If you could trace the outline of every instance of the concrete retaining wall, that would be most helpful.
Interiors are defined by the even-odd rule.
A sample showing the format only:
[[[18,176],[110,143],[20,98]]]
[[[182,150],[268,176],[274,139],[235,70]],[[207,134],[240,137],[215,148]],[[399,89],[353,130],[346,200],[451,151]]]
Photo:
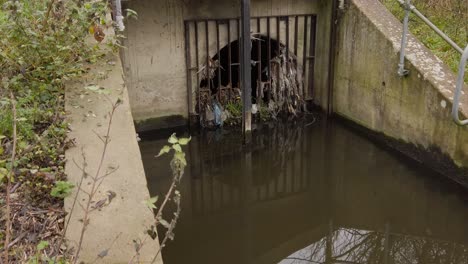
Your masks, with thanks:
[[[126,7],[135,10],[138,14],[138,20],[129,20],[127,25],[125,47],[122,53],[122,57],[127,85],[129,92],[133,116],[137,125],[137,130],[168,127],[185,124],[188,112],[186,74],[184,24],[184,19],[205,18],[229,18],[238,17],[240,13],[240,1],[224,0],[197,0],[193,1],[173,0],[137,0],[125,2]],[[320,101],[322,92],[326,89],[329,46],[329,35],[331,8],[331,1],[323,0],[252,0],[251,15],[256,16],[290,15],[297,14],[317,14],[317,35],[315,69],[316,73],[315,83],[317,100]],[[215,50],[215,43],[211,50]]]
[[[406,68],[410,70],[409,76],[402,78],[397,75],[397,71],[402,25],[378,0],[352,0],[340,16],[338,28],[338,37],[334,84],[334,111],[338,114],[376,132],[380,132],[389,137],[412,144],[428,152],[434,162],[442,162],[439,154],[451,158],[458,167],[468,167],[468,128],[460,127],[453,122],[450,115],[456,76],[437,58],[412,36],[409,39]],[[468,98],[463,94],[461,106],[462,113],[468,113]]]
[[[110,140],[100,172],[100,177],[114,170],[116,171],[103,179],[93,199],[93,206],[101,201],[106,201],[103,207],[90,213],[90,220],[86,229],[79,261],[86,263],[93,263],[99,261],[98,255],[108,248],[108,254],[100,262],[107,263],[128,263],[136,254],[133,240],[145,241],[145,246],[140,250],[139,262],[135,256],[134,262],[149,264],[159,249],[159,240],[153,240],[144,233],[154,222],[154,216],[144,203],[150,197],[131,113],[127,90],[124,84],[122,76],[122,66],[117,55],[108,50],[108,54],[97,63],[90,66],[89,72],[78,80],[72,81],[66,85],[66,92],[65,105],[71,130],[67,137],[74,140],[74,146],[66,151],[67,162],[65,168],[68,180],[76,186],[73,194],[65,199],[65,209],[69,214],[70,220],[66,236],[69,241],[70,246],[76,250],[81,233],[85,212],[80,205],[86,206],[92,186],[91,177],[95,176],[98,170],[103,148],[102,138],[106,135],[112,103],[122,100],[122,104],[117,108],[113,117],[110,134]],[[109,94],[100,94],[84,88],[92,84],[104,88]],[[111,27],[105,31],[106,41],[115,35]],[[109,202],[107,198],[110,191],[116,196]],[[79,166],[84,167],[88,175],[84,177],[83,170]],[[160,256],[155,263],[163,263]],[[104,41],[99,47],[105,48]],[[85,157],[87,165],[82,165]],[[96,45],[93,38],[92,45]],[[79,192],[78,196],[74,192]]]

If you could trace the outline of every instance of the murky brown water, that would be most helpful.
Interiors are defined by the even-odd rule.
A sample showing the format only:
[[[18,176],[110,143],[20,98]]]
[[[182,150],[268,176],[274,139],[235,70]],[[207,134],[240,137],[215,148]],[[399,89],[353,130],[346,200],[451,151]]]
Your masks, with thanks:
[[[187,149],[189,164],[180,189],[182,196],[182,215],[176,230],[175,240],[162,251],[165,264],[261,264],[279,263],[283,264],[336,263],[418,263],[422,264],[439,263],[468,264],[468,195],[466,191],[440,176],[368,140],[336,122],[326,125],[322,122],[303,121],[274,126],[266,126],[254,132],[252,148],[247,149],[242,147],[238,133],[224,131],[197,133]],[[141,148],[151,193],[157,195],[165,191],[170,183],[168,158],[154,159],[165,140],[152,138],[141,141]],[[168,136],[158,133],[160,139]]]

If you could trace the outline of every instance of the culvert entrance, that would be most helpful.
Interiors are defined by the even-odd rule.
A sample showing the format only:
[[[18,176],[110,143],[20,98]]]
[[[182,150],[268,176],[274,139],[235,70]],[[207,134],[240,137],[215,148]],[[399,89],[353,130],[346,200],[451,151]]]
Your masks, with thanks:
[[[251,21],[251,78],[253,114],[257,113],[261,116],[276,116],[281,113],[296,115],[306,111],[306,101],[313,99],[313,90],[316,30],[316,15],[304,15],[253,17]],[[201,19],[185,21],[186,62],[187,68],[188,107],[191,116],[198,117],[203,125],[211,125],[216,124],[216,113],[223,113],[222,119],[230,118],[234,120],[240,117],[242,107],[241,94],[243,90],[241,86],[242,81],[240,59],[242,52],[240,42],[241,31],[239,18],[232,19]]]

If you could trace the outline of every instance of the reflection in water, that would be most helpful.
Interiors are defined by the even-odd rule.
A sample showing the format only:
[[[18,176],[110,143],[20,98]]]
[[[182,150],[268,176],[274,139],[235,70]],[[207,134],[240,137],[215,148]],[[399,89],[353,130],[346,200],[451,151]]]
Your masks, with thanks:
[[[337,123],[316,123],[292,121],[280,124],[263,126],[254,132],[252,146],[247,148],[242,146],[239,133],[225,131],[205,132],[195,135],[187,150],[189,166],[180,188],[182,195],[182,212],[180,221],[175,231],[176,235],[175,241],[169,244],[163,253],[165,264],[264,263],[385,263],[468,263],[468,209],[465,191],[434,173],[385,150]],[[141,141],[141,149],[152,196],[162,193],[170,184],[168,158],[153,159],[166,140],[150,139]]]
[[[424,237],[418,237],[399,234],[392,234],[388,230],[384,233],[354,229],[339,228],[330,235],[302,249],[295,252],[280,262],[280,264],[298,264],[321,263],[394,263],[400,264],[421,263],[468,263],[468,253],[466,245]]]

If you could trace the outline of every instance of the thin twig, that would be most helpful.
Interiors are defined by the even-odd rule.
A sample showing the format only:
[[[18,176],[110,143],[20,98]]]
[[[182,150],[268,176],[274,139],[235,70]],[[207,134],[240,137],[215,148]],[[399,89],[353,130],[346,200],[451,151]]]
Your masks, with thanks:
[[[176,177],[174,177],[173,181],[170,187],[165,196],[165,198],[163,202],[159,208],[157,213],[155,217],[156,224],[156,228],[159,224],[159,220],[166,205],[173,191],[177,185]],[[146,240],[146,236],[145,239],[140,245],[139,249],[131,259],[128,264],[133,263],[133,260],[139,255],[139,251],[142,249],[145,244]],[[150,263],[154,263],[161,251],[162,243],[158,251]],[[163,240],[165,243],[167,235]]]
[[[106,134],[104,137],[104,144],[101,156],[97,170],[95,175],[94,175],[90,193],[91,194],[88,198],[84,212],[83,223],[80,234],[77,251],[74,257],[74,263],[77,264],[79,257],[82,247],[84,237],[87,227],[89,223],[89,215],[91,211],[91,205],[93,201],[94,196],[100,186],[102,182],[98,183],[100,174],[107,151],[107,148],[110,142],[110,134],[112,123],[113,118],[115,111],[119,105],[119,101],[112,105],[112,110],[109,114],[109,120]]]
[[[14,97],[13,92],[10,91],[10,95],[12,107],[13,121],[13,146],[11,156],[11,168],[10,172],[7,177],[6,196],[6,229],[5,240],[4,244],[5,250],[4,255],[5,263],[9,263],[9,252],[11,236],[11,202],[10,198],[11,185],[11,181],[14,174],[15,164],[16,149],[17,137],[17,119],[16,102]]]
[[[78,186],[77,191],[73,200],[72,206],[70,210],[66,224],[65,224],[63,232],[58,245],[57,247],[57,251],[58,253],[65,239],[65,236],[69,226],[78,198],[79,190],[81,190],[81,187],[84,179],[87,175],[86,171],[85,170],[87,165],[86,160],[83,149],[81,149],[82,156],[83,160],[83,165],[82,167],[78,166],[78,165],[74,159],[73,161],[80,170],[81,168],[82,174],[79,185]],[[54,259],[54,263],[56,263],[56,256],[55,255]]]
[[[48,24],[48,20],[50,16],[51,11],[53,7],[53,5],[55,1],[56,0],[51,0],[48,5],[46,16],[44,18],[43,22],[43,26],[44,30],[46,28]]]
[[[159,220],[162,216],[162,212],[165,207],[167,202],[175,189],[177,185],[177,183],[181,177],[183,173],[184,172],[174,172],[176,173],[174,176],[173,181],[160,208],[159,209],[157,214],[155,218],[156,220],[156,227],[157,227]],[[175,227],[175,223],[173,226],[173,222],[176,221],[180,213],[180,200],[177,204],[178,208],[174,218],[171,223],[171,225],[168,229],[161,243],[158,251],[152,260],[151,263],[155,263],[156,260],[169,237],[169,233],[172,232]]]

